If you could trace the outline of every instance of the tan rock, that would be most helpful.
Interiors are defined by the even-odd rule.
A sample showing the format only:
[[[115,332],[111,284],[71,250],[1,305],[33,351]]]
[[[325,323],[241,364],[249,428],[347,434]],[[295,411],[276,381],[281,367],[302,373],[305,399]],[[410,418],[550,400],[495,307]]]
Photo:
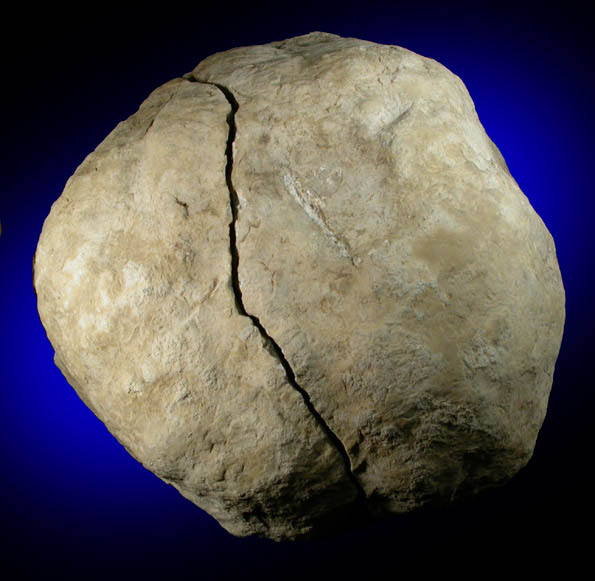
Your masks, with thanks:
[[[529,460],[545,413],[564,322],[564,293],[551,236],[507,170],[504,160],[481,126],[463,82],[438,63],[398,47],[315,33],[267,45],[234,49],[208,57],[193,72],[154,91],[135,115],[119,125],[76,171],[45,222],[37,250],[34,277],[40,316],[56,353],[56,363],[84,401],[134,457],[237,535],[256,534],[278,539],[307,536],[374,515],[406,512],[422,505],[447,501],[505,482]]]

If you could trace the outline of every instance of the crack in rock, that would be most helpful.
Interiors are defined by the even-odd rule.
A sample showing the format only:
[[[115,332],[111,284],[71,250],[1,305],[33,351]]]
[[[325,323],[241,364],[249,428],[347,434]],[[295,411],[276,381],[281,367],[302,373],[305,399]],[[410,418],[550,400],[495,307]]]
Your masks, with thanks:
[[[363,488],[353,473],[350,458],[344,445],[312,403],[310,396],[306,390],[298,384],[295,374],[292,368],[279,345],[268,333],[257,316],[247,312],[244,305],[239,280],[239,253],[237,245],[236,223],[238,218],[239,198],[232,182],[233,158],[233,145],[237,131],[235,116],[239,108],[239,104],[230,90],[226,87],[218,83],[198,79],[191,74],[183,76],[190,82],[212,85],[220,90],[230,105],[230,111],[227,117],[229,130],[226,148],[226,161],[225,176],[230,198],[230,203],[232,219],[229,225],[229,232],[231,263],[231,279],[236,308],[241,315],[249,318],[260,333],[270,354],[280,362],[286,374],[288,383],[300,394],[307,408],[327,437],[341,456],[344,464],[346,474],[358,493],[354,502],[364,506],[366,496]]]
[[[175,201],[182,209],[183,214],[185,218],[189,218],[189,214],[188,203],[182,201],[176,197],[175,196]]]

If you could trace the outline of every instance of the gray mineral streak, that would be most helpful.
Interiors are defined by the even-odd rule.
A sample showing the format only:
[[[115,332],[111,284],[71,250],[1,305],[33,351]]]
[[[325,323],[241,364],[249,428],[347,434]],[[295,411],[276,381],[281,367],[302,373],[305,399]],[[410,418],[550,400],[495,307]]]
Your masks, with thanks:
[[[372,516],[403,513],[424,505],[447,502],[506,482],[529,461],[544,417],[564,323],[564,293],[552,238],[510,174],[499,151],[485,133],[463,82],[439,63],[404,49],[319,32],[267,45],[238,48],[209,56],[190,73],[155,90],[135,114],[119,125],[76,170],[45,221],[36,254],[34,276],[40,317],[55,351],[55,362],[82,399],[135,458],[238,536],[254,534],[279,540],[306,537]]]

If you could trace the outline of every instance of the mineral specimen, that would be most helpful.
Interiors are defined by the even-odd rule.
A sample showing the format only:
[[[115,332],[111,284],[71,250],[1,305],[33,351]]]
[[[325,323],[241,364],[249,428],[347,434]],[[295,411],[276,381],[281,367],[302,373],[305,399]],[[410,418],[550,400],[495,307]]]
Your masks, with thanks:
[[[189,73],[156,89],[129,119],[119,124],[73,174],[44,224],[36,253],[34,276],[40,317],[55,351],[55,362],[82,399],[135,458],[238,536],[254,534],[279,540],[311,536],[374,516],[400,513],[453,500],[505,482],[528,462],[544,418],[564,321],[564,293],[552,238],[511,176],[499,151],[485,133],[463,82],[439,63],[404,49],[319,32],[266,45],[238,48],[210,56]]]

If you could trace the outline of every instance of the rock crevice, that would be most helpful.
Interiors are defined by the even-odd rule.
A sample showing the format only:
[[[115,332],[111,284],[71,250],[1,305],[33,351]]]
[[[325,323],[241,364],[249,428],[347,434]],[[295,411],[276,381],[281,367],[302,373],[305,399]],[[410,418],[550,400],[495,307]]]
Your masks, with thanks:
[[[201,80],[192,75],[185,76],[187,81],[212,85],[219,89],[228,101],[230,109],[227,119],[229,130],[226,148],[226,157],[225,178],[229,193],[232,218],[229,227],[229,233],[231,264],[231,283],[235,299],[236,308],[241,315],[249,318],[258,330],[269,353],[280,362],[285,372],[288,382],[301,396],[309,412],[314,418],[326,436],[342,457],[347,475],[357,492],[355,503],[363,504],[366,496],[363,488],[353,473],[351,461],[344,444],[315,407],[308,392],[298,383],[295,374],[282,349],[266,330],[257,316],[248,312],[244,305],[239,278],[239,252],[237,242],[236,226],[239,210],[239,198],[232,181],[233,163],[233,146],[237,132],[235,117],[239,109],[239,103],[228,87],[215,82]]]

